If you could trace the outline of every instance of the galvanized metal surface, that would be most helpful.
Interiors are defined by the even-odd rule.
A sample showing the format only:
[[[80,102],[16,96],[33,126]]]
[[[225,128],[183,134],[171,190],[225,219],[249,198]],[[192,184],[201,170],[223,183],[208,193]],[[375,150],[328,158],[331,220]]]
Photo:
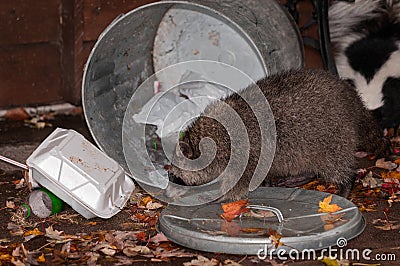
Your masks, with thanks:
[[[365,227],[365,221],[357,207],[351,202],[344,198],[334,195],[331,201],[344,209],[332,214],[318,212],[319,202],[329,195],[328,193],[300,189],[261,187],[250,193],[248,199],[254,209],[268,206],[280,210],[284,222],[279,222],[279,215],[265,218],[248,217],[236,218],[232,223],[228,223],[217,215],[223,213],[221,203],[217,203],[191,207],[185,207],[170,205],[163,211],[159,219],[159,228],[170,240],[187,247],[208,252],[255,255],[261,250],[276,253],[277,248],[265,233],[271,228],[284,236],[279,240],[285,245],[278,248],[287,252],[291,250],[300,251],[307,249],[320,250],[337,244],[338,239],[350,240],[362,233]],[[254,229],[261,228],[266,230],[253,233],[246,233],[237,229],[234,234],[227,233],[228,229],[236,227]]]
[[[253,56],[248,62],[252,62],[266,74],[271,74],[291,68],[297,68],[303,66],[303,52],[300,36],[295,25],[277,1],[249,1],[244,4],[236,0],[226,0],[222,1],[196,1],[190,2],[168,1],[159,2],[136,9],[118,18],[101,34],[90,55],[86,65],[83,79],[82,92],[83,106],[86,120],[92,135],[99,147],[120,164],[128,171],[123,152],[122,143],[122,127],[123,119],[127,105],[136,88],[146,79],[154,73],[154,60],[153,56],[154,44],[161,21],[165,21],[165,15],[172,7],[175,11],[184,10],[194,11],[217,20],[231,28],[232,32],[236,32],[252,50]],[[247,65],[234,65],[255,79],[259,78],[258,72],[248,73]],[[223,55],[232,55],[232,51],[214,57],[211,53],[209,59],[225,61],[231,60]],[[197,48],[193,47],[185,49],[190,52]],[[241,51],[233,51],[233,55],[239,55]],[[183,57],[179,60],[187,60],[187,57]],[[160,63],[160,67],[166,66]]]

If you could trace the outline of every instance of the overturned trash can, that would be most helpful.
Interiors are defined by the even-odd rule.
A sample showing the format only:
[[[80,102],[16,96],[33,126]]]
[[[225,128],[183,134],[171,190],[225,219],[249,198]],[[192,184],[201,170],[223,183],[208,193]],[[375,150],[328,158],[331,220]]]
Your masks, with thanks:
[[[224,0],[222,1],[163,1],[143,6],[119,17],[108,26],[100,36],[90,55],[84,71],[82,90],[82,98],[85,117],[94,140],[102,150],[128,170],[124,157],[122,145],[122,127],[125,111],[129,101],[136,89],[148,78],[156,72],[176,63],[192,60],[213,60],[238,68],[255,80],[260,79],[268,75],[294,68],[302,68],[304,61],[304,53],[301,38],[295,23],[278,1],[265,1],[261,4],[258,0],[244,2],[238,1]]]
[[[182,93],[187,99],[188,83],[192,89],[204,90],[207,86],[207,95],[219,90],[215,97],[223,97],[225,87],[233,86],[235,91],[245,88],[247,83],[233,82],[239,76],[251,82],[279,72],[303,66],[304,54],[299,32],[294,22],[278,1],[249,1],[221,0],[217,1],[163,1],[143,6],[119,17],[109,25],[100,36],[91,53],[85,68],[82,89],[82,95],[85,118],[94,139],[101,149],[120,164],[145,189],[156,187],[151,194],[156,197],[162,194],[173,199],[171,204],[163,211],[159,221],[159,229],[174,242],[199,250],[240,254],[265,254],[283,243],[296,250],[311,249],[319,250],[337,244],[340,237],[346,240],[352,239],[363,231],[365,222],[357,208],[349,201],[338,196],[333,197],[334,202],[340,205],[344,210],[331,214],[318,213],[318,204],[327,194],[299,189],[259,188],[251,192],[249,197],[250,207],[255,214],[251,217],[240,217],[226,225],[226,221],[217,216],[220,211],[220,203],[199,204],[198,200],[201,196],[208,197],[207,193],[193,194],[192,202],[189,193],[182,198],[181,190],[171,189],[167,174],[169,158],[159,150],[170,149],[162,140],[170,137],[154,125],[162,118],[169,119],[161,114],[175,111],[174,100],[181,106],[186,101],[177,99]],[[141,112],[151,104],[149,108],[157,109],[160,116],[154,116],[147,111],[140,117]],[[274,231],[281,241],[273,242],[266,234],[274,235]],[[143,117],[154,121],[148,125],[140,125]],[[195,92],[189,100],[195,102],[194,98],[205,95]],[[262,216],[265,211],[272,211],[273,216]],[[190,112],[190,107],[184,106],[183,110]],[[170,122],[180,118],[179,113]],[[148,180],[140,179],[143,174]],[[175,90],[176,94],[166,93]],[[179,125],[170,131],[176,131]],[[162,101],[162,96],[169,101]]]

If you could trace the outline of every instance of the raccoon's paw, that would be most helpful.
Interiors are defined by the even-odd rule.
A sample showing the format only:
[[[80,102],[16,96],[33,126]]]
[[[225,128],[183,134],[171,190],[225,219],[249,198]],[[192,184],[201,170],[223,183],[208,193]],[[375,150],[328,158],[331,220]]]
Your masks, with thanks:
[[[336,186],[338,189],[336,193],[338,195],[342,197],[347,198],[350,194],[353,188],[355,181],[355,175],[354,177],[350,179],[346,182],[341,184],[336,184]]]

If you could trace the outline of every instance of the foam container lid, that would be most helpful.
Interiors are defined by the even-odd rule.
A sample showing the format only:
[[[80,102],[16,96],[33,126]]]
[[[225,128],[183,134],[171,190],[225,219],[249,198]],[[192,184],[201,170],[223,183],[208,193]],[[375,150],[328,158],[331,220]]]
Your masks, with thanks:
[[[32,183],[37,183],[45,187],[69,205],[84,217],[89,219],[97,216],[103,218],[109,218],[119,212],[126,203],[135,187],[132,179],[126,175],[124,169],[114,160],[106,155],[76,131],[58,128],[47,137],[31,155],[27,160],[27,164],[29,168],[29,173]]]

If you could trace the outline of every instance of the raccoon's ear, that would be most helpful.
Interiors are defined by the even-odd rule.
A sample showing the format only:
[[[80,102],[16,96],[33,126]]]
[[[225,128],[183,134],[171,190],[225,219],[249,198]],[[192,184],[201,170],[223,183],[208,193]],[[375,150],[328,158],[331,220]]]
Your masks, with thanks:
[[[179,141],[179,147],[181,151],[187,158],[191,159],[193,155],[193,151],[190,145],[187,143],[183,141]]]

